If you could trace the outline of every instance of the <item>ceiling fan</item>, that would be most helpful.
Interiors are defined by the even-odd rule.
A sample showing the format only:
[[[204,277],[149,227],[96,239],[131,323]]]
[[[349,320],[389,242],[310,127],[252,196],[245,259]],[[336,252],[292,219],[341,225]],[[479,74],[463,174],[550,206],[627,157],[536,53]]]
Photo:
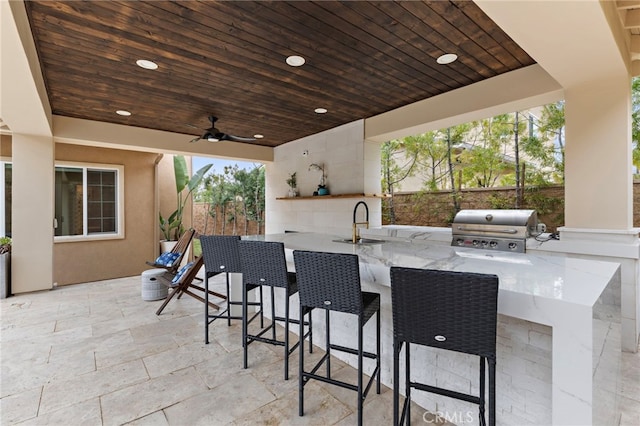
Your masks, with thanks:
[[[220,130],[215,127],[215,122],[219,119],[211,114],[208,118],[211,123],[211,128],[205,129],[202,135],[191,140],[190,143],[196,142],[200,140],[206,140],[210,142],[226,141],[243,142],[251,142],[256,141],[256,138],[250,137],[243,137],[221,132]]]

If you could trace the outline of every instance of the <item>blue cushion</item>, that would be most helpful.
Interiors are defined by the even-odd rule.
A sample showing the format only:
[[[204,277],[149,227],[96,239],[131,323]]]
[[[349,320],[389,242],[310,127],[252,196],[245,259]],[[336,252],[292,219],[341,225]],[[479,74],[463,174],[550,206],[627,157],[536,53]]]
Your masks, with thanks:
[[[168,267],[171,267],[176,260],[180,257],[180,253],[166,252],[164,253],[163,253],[155,260],[155,264]]]
[[[155,264],[164,266],[166,262],[168,255],[170,255],[169,251],[165,253],[163,253],[155,260]]]
[[[193,266],[194,262],[189,262],[179,270],[172,280],[172,283],[176,283],[180,281],[181,277]]]
[[[181,253],[169,253],[169,257],[168,255],[167,258],[166,266],[169,267],[173,266],[173,264],[181,255]]]

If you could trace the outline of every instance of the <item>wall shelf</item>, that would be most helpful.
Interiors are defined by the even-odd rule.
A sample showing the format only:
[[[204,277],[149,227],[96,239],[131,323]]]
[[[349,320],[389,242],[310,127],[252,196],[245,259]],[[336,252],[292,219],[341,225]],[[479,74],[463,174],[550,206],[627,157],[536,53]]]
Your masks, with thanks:
[[[383,194],[374,194],[354,193],[351,194],[335,194],[312,196],[284,197],[276,197],[276,200],[289,200],[293,201],[298,200],[335,199],[340,198],[386,198],[390,196]]]

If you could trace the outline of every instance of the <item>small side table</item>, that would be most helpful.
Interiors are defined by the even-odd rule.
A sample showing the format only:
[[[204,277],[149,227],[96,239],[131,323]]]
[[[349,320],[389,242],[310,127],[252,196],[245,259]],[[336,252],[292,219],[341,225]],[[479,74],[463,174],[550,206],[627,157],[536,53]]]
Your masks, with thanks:
[[[152,269],[143,271],[141,275],[142,284],[141,291],[142,299],[146,301],[152,301],[164,299],[168,296],[168,289],[158,278],[158,276],[162,275],[167,271],[164,269],[157,268],[159,269]]]

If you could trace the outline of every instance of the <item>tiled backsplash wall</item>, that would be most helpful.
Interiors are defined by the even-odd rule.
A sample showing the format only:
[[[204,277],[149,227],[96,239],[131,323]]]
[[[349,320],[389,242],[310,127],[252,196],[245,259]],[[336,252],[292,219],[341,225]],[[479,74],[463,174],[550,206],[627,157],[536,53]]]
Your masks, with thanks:
[[[324,165],[327,186],[331,195],[354,194],[380,194],[380,144],[363,141],[364,121],[360,120],[274,148],[274,162],[267,165],[266,192],[266,233],[277,233],[286,231],[309,231],[349,236],[351,231],[354,205],[363,199],[368,205],[370,226],[381,226],[381,199],[372,197],[336,198],[321,196],[310,199],[277,200],[288,195],[288,187],[286,181],[291,173],[296,172],[298,192],[301,197],[311,197],[320,182],[320,171],[308,169],[312,163]],[[358,215],[359,221],[364,217],[361,210]]]

